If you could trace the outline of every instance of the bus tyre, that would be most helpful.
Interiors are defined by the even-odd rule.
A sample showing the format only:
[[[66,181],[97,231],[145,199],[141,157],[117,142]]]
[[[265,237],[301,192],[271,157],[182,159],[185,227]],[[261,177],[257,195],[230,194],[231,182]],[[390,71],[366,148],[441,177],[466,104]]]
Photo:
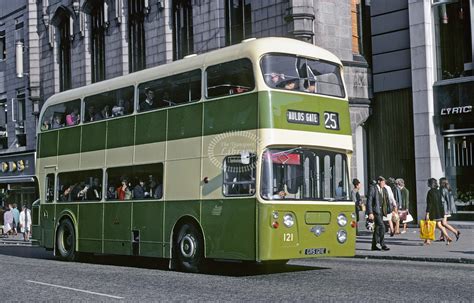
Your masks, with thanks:
[[[178,269],[187,272],[199,272],[202,266],[204,258],[204,253],[203,238],[199,230],[194,225],[189,223],[184,223],[181,227],[178,232],[175,244],[176,253],[177,257]]]
[[[75,248],[75,241],[76,243],[74,227],[69,218],[61,221],[56,234],[56,246],[59,259],[67,261],[71,261],[75,260],[76,255]]]

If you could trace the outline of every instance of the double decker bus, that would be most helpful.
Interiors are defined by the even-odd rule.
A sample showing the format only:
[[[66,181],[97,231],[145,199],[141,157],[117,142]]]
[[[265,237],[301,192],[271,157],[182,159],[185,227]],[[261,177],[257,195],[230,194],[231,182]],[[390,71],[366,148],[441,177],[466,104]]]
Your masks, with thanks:
[[[349,196],[349,168],[352,146],[348,99],[345,91],[340,60],[328,51],[307,43],[287,38],[264,38],[245,41],[239,44],[101,82],[59,93],[48,99],[41,110],[38,134],[36,175],[39,183],[40,199],[33,209],[33,237],[62,260],[74,260],[79,253],[112,254],[168,258],[171,267],[193,272],[202,270],[206,259],[285,262],[295,258],[353,256],[355,252],[355,207]]]

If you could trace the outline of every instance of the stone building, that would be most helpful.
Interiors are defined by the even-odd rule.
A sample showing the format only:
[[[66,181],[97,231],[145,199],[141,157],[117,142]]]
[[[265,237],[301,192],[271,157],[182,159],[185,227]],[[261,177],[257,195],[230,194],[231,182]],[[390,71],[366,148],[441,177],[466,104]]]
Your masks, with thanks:
[[[28,105],[25,119],[26,147],[33,151],[36,120],[32,112],[31,100],[42,105],[47,98],[58,92],[126,74],[139,70],[167,63],[193,53],[202,53],[240,42],[246,38],[276,36],[290,37],[306,41],[327,49],[337,55],[343,62],[346,83],[351,106],[351,114],[354,137],[354,151],[352,175],[365,180],[365,133],[363,125],[369,114],[370,94],[368,65],[363,55],[362,38],[363,11],[359,0],[334,1],[328,0],[281,0],[275,1],[223,0],[29,0],[21,1],[28,16],[24,26],[28,29],[30,48],[25,50],[31,56],[25,67],[34,63],[34,72],[30,70],[30,76],[19,79],[13,77],[13,70],[8,71],[10,81],[29,81],[30,88],[25,90],[25,99]],[[14,144],[14,130],[9,128],[8,145]],[[36,91],[37,83],[38,66],[41,74],[40,88]],[[7,40],[10,48],[14,39]],[[36,94],[30,97],[33,88]],[[15,94],[14,88],[8,94]],[[15,122],[8,120],[8,126]]]
[[[39,56],[36,16],[36,1],[19,0],[21,1],[1,1],[0,6],[0,167],[0,207],[4,200],[13,203],[26,203],[30,205],[37,197],[36,185],[34,181],[35,163],[35,138],[36,122],[40,107]]]
[[[447,177],[454,191],[459,212],[455,218],[474,220],[474,103],[472,97],[474,93],[473,61],[474,57],[474,0],[447,1],[439,0],[428,1],[420,0],[372,0],[371,7],[372,63],[374,96],[372,101],[373,113],[368,122],[369,164],[370,175],[380,174],[405,177],[409,182],[407,186],[411,194],[412,211],[418,210],[418,219],[425,215],[426,203],[427,179]]]

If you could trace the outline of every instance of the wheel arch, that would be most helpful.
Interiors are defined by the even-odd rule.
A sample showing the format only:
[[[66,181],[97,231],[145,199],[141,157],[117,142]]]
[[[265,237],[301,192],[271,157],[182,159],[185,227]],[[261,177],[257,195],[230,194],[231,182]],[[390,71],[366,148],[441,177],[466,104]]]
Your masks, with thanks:
[[[58,217],[54,230],[54,247],[53,249],[55,257],[57,254],[57,240],[56,242],[57,232],[61,222],[64,220],[70,220],[73,225],[75,236],[75,250],[78,251],[78,228],[77,219],[73,212],[69,210],[64,210],[56,217]]]
[[[186,223],[190,223],[196,226],[196,227],[201,234],[203,239],[203,249],[204,257],[206,257],[206,247],[205,234],[203,229],[201,225],[197,219],[194,216],[190,215],[184,215],[177,220],[173,226],[171,230],[170,239],[169,237],[170,243],[170,259],[173,259],[175,251],[174,250],[174,241],[179,229],[182,225]]]

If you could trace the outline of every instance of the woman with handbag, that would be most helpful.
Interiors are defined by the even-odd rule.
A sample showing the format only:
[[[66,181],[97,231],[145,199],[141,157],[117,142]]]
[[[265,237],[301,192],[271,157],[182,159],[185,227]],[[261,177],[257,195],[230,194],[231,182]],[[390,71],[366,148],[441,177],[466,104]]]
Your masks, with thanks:
[[[454,202],[454,198],[448,179],[444,177],[439,179],[440,186],[439,190],[441,195],[441,200],[443,205],[444,213],[444,217],[442,221],[442,225],[447,229],[454,233],[457,241],[458,241],[461,232],[448,223],[448,218],[452,214],[457,212],[456,207]],[[441,236],[440,241],[446,240]]]
[[[442,220],[444,219],[444,211],[441,200],[441,194],[438,188],[438,183],[436,179],[430,178],[428,181],[428,186],[430,189],[427,194],[426,220],[432,220],[436,221],[436,225],[441,231],[442,235],[446,240],[448,245],[453,241],[448,235],[445,228],[442,224]],[[425,240],[425,245],[429,245],[431,244],[430,240]]]
[[[407,232],[407,223],[413,221],[413,218],[409,212],[409,192],[405,185],[403,178],[399,178],[395,181],[398,194],[400,200],[399,203],[399,213],[400,219],[403,224],[403,229],[402,234]]]

